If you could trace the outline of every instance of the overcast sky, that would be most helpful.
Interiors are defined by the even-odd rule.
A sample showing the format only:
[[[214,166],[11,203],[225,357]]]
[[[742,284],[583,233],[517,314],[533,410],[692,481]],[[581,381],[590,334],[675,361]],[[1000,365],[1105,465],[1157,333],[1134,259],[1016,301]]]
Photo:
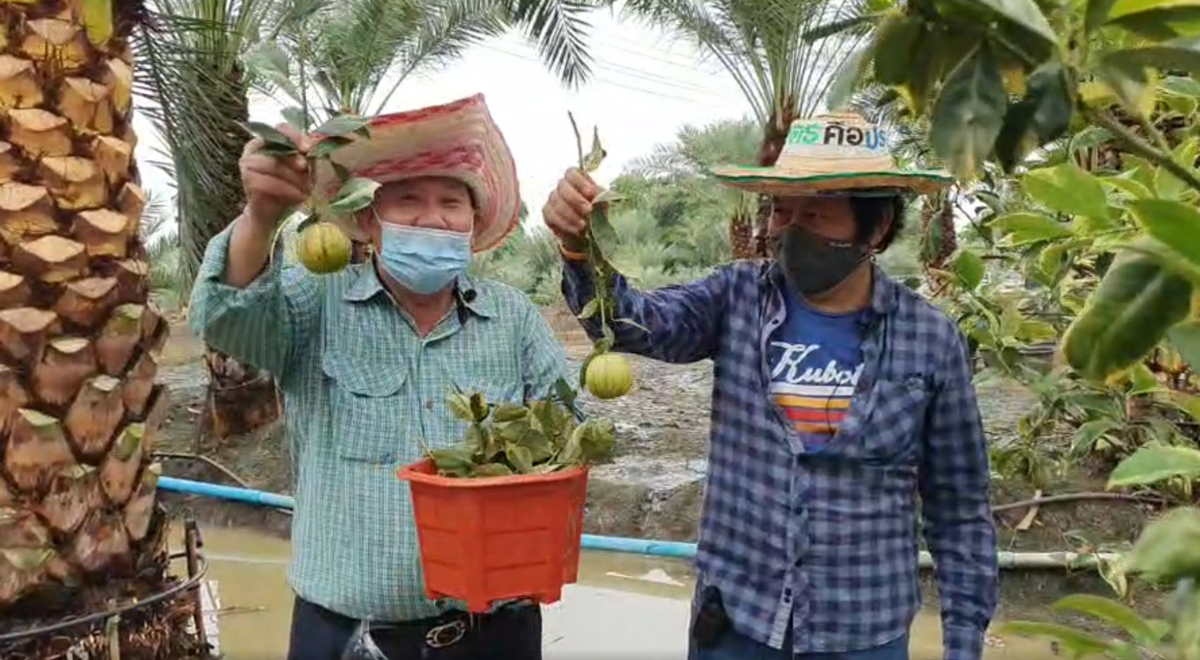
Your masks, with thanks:
[[[703,125],[717,120],[745,116],[751,111],[735,83],[714,61],[702,63],[697,50],[632,21],[621,21],[606,11],[593,14],[590,44],[594,58],[593,79],[577,91],[568,92],[541,63],[535,50],[517,33],[474,47],[454,66],[424,76],[409,78],[393,97],[388,110],[408,109],[441,103],[480,92],[485,95],[491,112],[515,155],[523,198],[534,215],[563,171],[576,161],[575,143],[566,112],[572,111],[584,132],[598,122],[602,140],[609,155],[597,177],[602,184],[618,174],[625,163],[649,153],[656,144],[670,141],[679,127],[688,124]],[[168,176],[149,162],[163,158],[154,152],[162,147],[157,135],[144,119],[134,119],[139,138],[137,153],[145,189],[168,194],[172,185]],[[251,104],[251,119],[277,124],[281,105],[264,99]]]

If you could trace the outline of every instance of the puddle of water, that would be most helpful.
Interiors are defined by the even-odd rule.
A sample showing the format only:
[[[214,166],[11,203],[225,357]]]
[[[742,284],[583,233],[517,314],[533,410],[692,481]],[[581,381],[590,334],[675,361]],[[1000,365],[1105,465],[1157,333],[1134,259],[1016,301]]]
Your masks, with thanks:
[[[545,660],[572,660],[576,658],[685,658],[689,608],[694,581],[690,565],[682,561],[620,553],[586,552],[582,555],[578,584],[565,587],[563,600],[545,608]],[[247,530],[206,528],[202,532],[210,565],[208,578],[216,581],[222,609],[219,616],[220,644],[225,660],[279,660],[286,651],[293,595],[286,581],[286,566],[290,552],[288,542]],[[940,623],[936,613],[921,612],[914,623],[911,636],[912,660],[938,660],[942,658]],[[1010,637],[985,650],[984,660],[1059,660],[1046,642]],[[182,562],[177,569],[182,575]]]

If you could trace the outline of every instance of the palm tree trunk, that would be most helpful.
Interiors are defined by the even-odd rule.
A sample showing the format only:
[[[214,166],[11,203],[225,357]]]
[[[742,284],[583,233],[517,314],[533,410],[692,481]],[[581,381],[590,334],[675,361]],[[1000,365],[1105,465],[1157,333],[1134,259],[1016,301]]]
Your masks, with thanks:
[[[212,434],[221,439],[253,432],[274,422],[282,417],[282,404],[274,379],[270,373],[245,365],[226,355],[210,348],[206,356],[206,363],[209,380],[206,402],[208,414],[200,418],[210,420]]]
[[[155,383],[158,351],[168,335],[168,324],[148,302],[148,270],[138,229],[145,201],[133,155],[132,102],[132,53],[127,38],[142,19],[138,2],[48,1],[0,4],[0,19],[9,29],[1,43],[0,106],[7,108],[0,135],[0,399],[0,634],[104,608],[113,600],[124,603],[162,590],[167,583],[166,516],[156,500],[159,468],[152,464],[153,443],[168,406],[166,389]],[[192,614],[188,604],[175,600],[143,614],[124,617],[111,644],[104,632],[104,621],[46,637],[0,643],[1,658],[108,657],[114,643],[125,660],[195,656],[195,638],[181,631]]]

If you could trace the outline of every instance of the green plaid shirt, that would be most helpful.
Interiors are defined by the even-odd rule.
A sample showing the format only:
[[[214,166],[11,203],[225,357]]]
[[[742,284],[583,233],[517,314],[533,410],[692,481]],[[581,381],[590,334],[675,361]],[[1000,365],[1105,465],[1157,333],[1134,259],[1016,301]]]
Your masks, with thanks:
[[[283,394],[293,461],[296,506],[292,529],[291,585],[300,597],[352,618],[399,622],[432,616],[451,606],[425,599],[409,487],[395,476],[398,468],[422,458],[421,442],[434,448],[459,443],[465,427],[448,412],[445,399],[454,386],[484,392],[489,401],[545,397],[567,370],[562,348],[532,302],[520,291],[496,282],[462,277],[459,290],[477,292],[461,315],[453,309],[425,339],[419,336],[410,317],[391,301],[371,264],[353,265],[336,274],[318,276],[297,265],[284,264],[281,250],[258,278],[242,290],[223,284],[231,226],[210,241],[190,301],[190,326],[210,347],[275,374]]]

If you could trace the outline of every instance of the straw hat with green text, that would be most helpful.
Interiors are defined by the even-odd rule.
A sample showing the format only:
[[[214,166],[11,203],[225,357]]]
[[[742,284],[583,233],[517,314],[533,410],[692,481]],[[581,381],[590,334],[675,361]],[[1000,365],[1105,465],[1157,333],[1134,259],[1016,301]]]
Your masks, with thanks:
[[[520,196],[514,161],[506,141],[490,115],[482,93],[450,102],[451,103],[374,117],[368,127],[370,137],[357,139],[336,151],[332,159],[348,170],[351,176],[372,179],[382,184],[420,177],[446,177],[461,181],[469,187],[477,210],[472,241],[472,249],[478,253],[498,246],[518,224]],[[338,192],[340,182],[333,167],[321,160],[316,172],[314,193],[328,199]],[[360,242],[365,238],[352,217],[336,218],[343,231]]]
[[[934,192],[949,185],[954,180],[947,172],[932,170],[904,170],[897,167],[891,155],[887,132],[854,113],[838,112],[793,122],[783,148],[773,167],[738,166],[718,166],[711,169],[711,174],[724,184],[736,188],[773,196],[801,196],[848,193],[858,190],[885,189],[922,194]]]

